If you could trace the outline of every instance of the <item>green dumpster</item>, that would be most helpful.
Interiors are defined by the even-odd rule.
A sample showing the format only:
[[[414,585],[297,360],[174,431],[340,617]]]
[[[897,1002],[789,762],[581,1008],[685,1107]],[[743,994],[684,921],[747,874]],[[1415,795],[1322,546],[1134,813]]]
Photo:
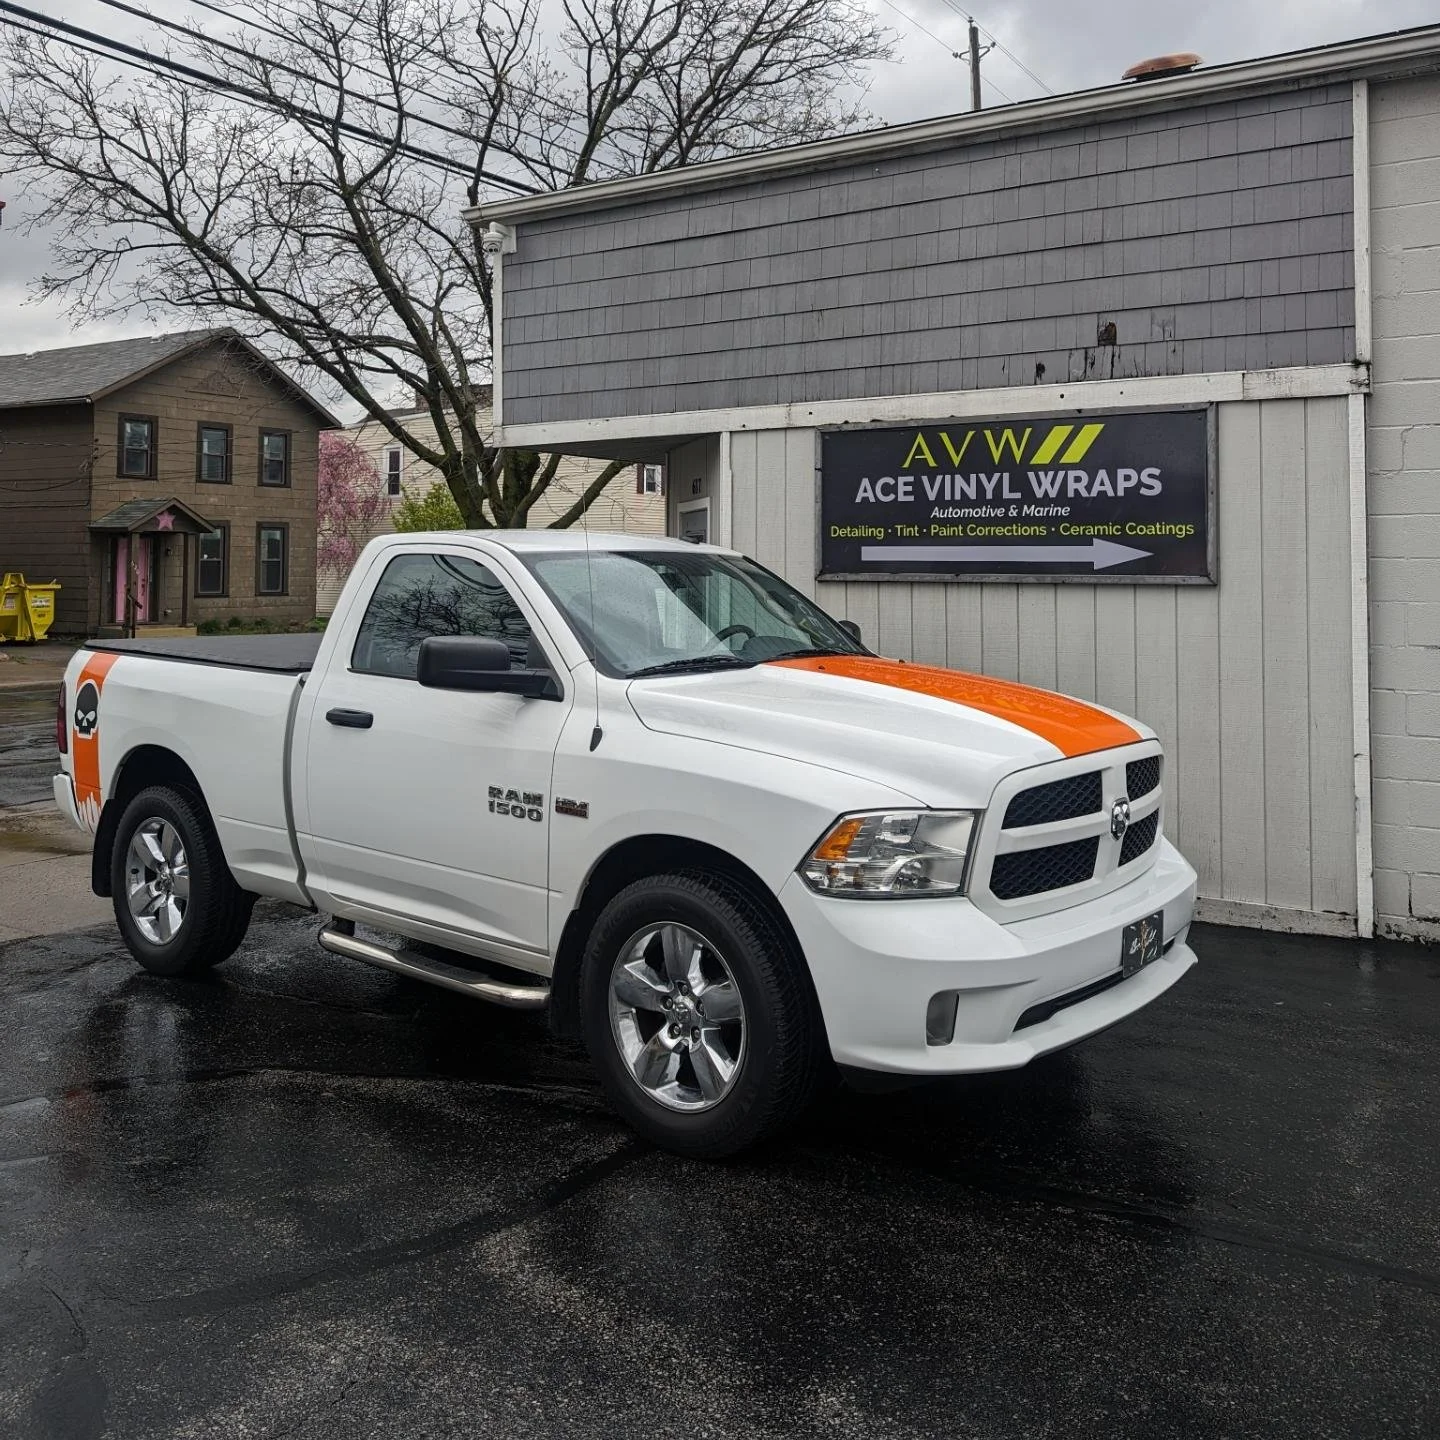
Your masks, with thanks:
[[[54,620],[56,594],[61,587],[57,581],[44,584],[27,584],[23,575],[17,572],[6,572],[0,580],[0,642],[36,642],[45,638]]]

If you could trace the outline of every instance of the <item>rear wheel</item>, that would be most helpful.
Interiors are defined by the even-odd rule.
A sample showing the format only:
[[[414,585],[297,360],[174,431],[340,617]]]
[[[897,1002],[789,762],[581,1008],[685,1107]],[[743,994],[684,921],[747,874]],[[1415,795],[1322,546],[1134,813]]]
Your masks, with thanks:
[[[239,888],[229,870],[213,826],[197,796],[177,788],[158,786],[141,791],[127,804],[117,827],[111,861],[111,889],[118,928],[135,960],[152,973],[169,976],[199,973],[229,957],[244,939],[255,897]]]
[[[791,946],[769,913],[738,885],[721,877],[683,873],[641,879],[606,904],[592,931],[581,971],[582,1019],[586,1043],[610,1102],[637,1131],[668,1149],[696,1157],[721,1158],[751,1146],[796,1118],[813,1095],[823,1055],[816,1004]]]

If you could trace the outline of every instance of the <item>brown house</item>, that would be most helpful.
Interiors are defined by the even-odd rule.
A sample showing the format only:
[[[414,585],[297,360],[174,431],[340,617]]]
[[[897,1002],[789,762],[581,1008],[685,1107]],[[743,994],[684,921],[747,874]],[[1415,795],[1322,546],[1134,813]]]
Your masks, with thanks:
[[[54,631],[71,634],[193,625],[207,619],[267,617],[277,622],[305,622],[315,615],[316,475],[319,430],[336,425],[332,416],[233,330],[206,330],[0,357],[0,571],[22,571],[31,582],[61,581]]]

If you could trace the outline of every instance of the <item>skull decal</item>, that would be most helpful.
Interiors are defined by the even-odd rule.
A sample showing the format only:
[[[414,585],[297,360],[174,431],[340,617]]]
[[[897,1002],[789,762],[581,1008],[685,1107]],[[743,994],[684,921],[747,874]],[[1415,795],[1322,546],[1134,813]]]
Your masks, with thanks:
[[[99,690],[93,682],[87,681],[79,689],[75,703],[74,724],[77,737],[90,738],[95,732],[98,722]]]

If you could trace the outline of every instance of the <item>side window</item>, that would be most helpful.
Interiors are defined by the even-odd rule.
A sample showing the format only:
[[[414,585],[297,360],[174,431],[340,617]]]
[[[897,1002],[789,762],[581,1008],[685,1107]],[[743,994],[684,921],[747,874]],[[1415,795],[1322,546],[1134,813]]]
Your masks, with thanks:
[[[532,632],[524,616],[501,580],[486,565],[458,555],[399,555],[389,562],[371,598],[357,636],[350,666],[356,672],[415,679],[421,641],[432,636],[465,636],[499,640],[509,647],[513,667],[524,668],[529,661]]]

